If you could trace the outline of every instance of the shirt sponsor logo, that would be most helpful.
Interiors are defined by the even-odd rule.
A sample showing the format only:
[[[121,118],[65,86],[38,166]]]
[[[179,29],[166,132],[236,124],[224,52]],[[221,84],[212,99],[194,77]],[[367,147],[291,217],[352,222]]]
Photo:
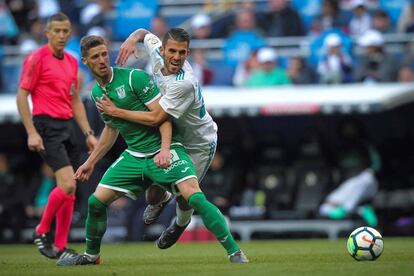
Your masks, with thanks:
[[[126,97],[125,86],[123,85],[121,86],[116,88],[116,91],[119,98],[121,99]]]
[[[146,86],[143,90],[143,92],[144,94],[148,92],[148,91],[153,89],[154,87],[154,83],[153,81],[149,81],[148,86]]]
[[[152,38],[148,40],[149,43],[153,45],[157,44],[157,40],[153,38]]]

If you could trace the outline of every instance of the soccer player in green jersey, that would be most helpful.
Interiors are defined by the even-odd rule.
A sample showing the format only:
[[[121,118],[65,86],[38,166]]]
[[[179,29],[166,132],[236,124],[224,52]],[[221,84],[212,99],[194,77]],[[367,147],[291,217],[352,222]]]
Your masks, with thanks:
[[[100,100],[97,106],[101,112],[119,118],[146,125],[158,125],[171,118],[183,139],[183,143],[196,168],[199,183],[201,182],[209,166],[214,155],[217,143],[217,126],[205,107],[200,84],[189,62],[186,60],[189,54],[190,36],[183,28],[171,28],[162,39],[144,29],[139,29],[133,32],[121,46],[116,62],[124,65],[129,55],[133,53],[137,57],[136,42],[143,43],[145,51],[149,57],[149,62],[151,66],[153,79],[159,88],[162,96],[151,111],[147,112],[126,110],[115,106],[110,99],[105,98]],[[190,221],[193,210],[182,197],[177,196],[177,217],[173,222],[161,235],[156,242],[159,249],[166,249],[173,245],[179,238]],[[144,211],[144,222],[148,225],[158,218],[170,197],[169,193],[151,185],[147,192],[147,200],[150,204]],[[249,262],[241,250],[233,254],[229,259],[233,261],[237,259]]]
[[[74,265],[99,264],[101,240],[106,230],[107,220],[107,207],[115,200],[125,195],[135,198],[149,186],[153,183],[172,193],[180,193],[188,202],[191,207],[199,213],[208,229],[215,235],[226,250],[229,256],[240,250],[229,230],[223,216],[217,208],[207,200],[199,187],[195,169],[179,138],[172,134],[172,124],[168,121],[162,124],[159,129],[141,125],[108,115],[102,114],[105,126],[97,145],[87,160],[76,172],[74,178],[83,181],[89,178],[97,161],[109,151],[119,134],[123,137],[128,147],[114,163],[107,170],[94,193],[88,200],[88,214],[86,222],[86,252],[78,256],[58,261],[57,265],[63,266]],[[98,36],[87,36],[81,39],[82,62],[90,69],[97,81],[92,91],[92,98],[96,101],[104,95],[112,100],[115,105],[128,110],[151,110],[155,101],[159,98],[159,90],[143,70],[116,68],[110,67],[107,47],[104,40]]]

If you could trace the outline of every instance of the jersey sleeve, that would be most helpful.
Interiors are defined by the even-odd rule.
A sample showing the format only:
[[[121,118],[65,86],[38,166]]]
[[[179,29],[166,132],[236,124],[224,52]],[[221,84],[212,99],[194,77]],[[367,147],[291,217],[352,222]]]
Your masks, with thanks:
[[[30,55],[24,60],[22,72],[19,85],[20,88],[30,91],[33,91],[36,86],[41,70],[42,63],[41,61],[37,56],[33,55]]]
[[[150,104],[161,96],[159,89],[151,79],[149,75],[145,71],[134,69],[130,73],[129,83],[132,89],[133,93],[135,93],[142,102],[146,105]]]
[[[160,53],[160,48],[162,44],[161,40],[155,35],[151,33],[148,33],[144,38],[144,46],[147,53],[148,54],[152,72],[158,72],[162,68],[164,63],[163,58]]]
[[[164,111],[172,116],[178,120],[186,111],[194,100],[195,94],[194,87],[191,82],[187,81],[178,81],[180,82],[175,82],[169,86],[167,93],[163,95],[159,102]]]

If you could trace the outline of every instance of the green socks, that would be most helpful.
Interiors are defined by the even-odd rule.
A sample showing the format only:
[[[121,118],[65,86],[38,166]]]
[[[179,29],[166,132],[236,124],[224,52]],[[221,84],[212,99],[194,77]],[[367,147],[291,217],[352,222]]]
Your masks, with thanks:
[[[376,227],[378,223],[378,220],[374,210],[370,205],[366,205],[359,207],[357,210],[357,212],[369,226],[374,227]]]
[[[230,255],[240,249],[236,242],[231,234],[223,215],[217,207],[207,200],[204,194],[200,192],[191,195],[188,200],[189,204],[201,217],[204,224],[209,231],[213,233],[218,240],[226,250],[228,255]]]
[[[92,255],[99,255],[100,251],[101,241],[104,234],[106,230],[107,224],[107,205],[98,200],[94,195],[91,195],[88,200],[88,213],[86,221],[86,253]]]
[[[338,207],[333,209],[328,213],[329,218],[338,220],[341,219],[345,218],[347,215],[347,211],[342,207]]]

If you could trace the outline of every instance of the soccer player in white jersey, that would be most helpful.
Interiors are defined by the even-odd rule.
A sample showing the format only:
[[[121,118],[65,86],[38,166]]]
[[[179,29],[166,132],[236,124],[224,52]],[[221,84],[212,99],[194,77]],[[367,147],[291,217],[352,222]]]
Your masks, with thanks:
[[[217,126],[205,108],[200,85],[194,74],[191,66],[186,59],[189,53],[189,35],[184,29],[174,28],[168,31],[162,41],[156,36],[144,29],[139,29],[132,33],[121,47],[116,62],[124,65],[131,52],[138,58],[137,42],[143,42],[150,59],[154,79],[163,94],[156,109],[148,112],[131,111],[120,109],[114,106],[109,99],[103,99],[97,107],[103,112],[113,116],[147,125],[158,125],[171,117],[183,138],[184,144],[196,168],[199,181],[203,178],[210,164],[215,152],[217,143]],[[190,221],[193,211],[182,197],[178,195],[177,218],[162,234],[157,241],[158,248],[167,249],[176,242]],[[163,208],[172,196],[152,185],[147,192],[147,201],[151,202],[144,212],[144,222],[148,224],[156,220],[159,216]],[[244,263],[248,261],[244,254],[240,251]]]

